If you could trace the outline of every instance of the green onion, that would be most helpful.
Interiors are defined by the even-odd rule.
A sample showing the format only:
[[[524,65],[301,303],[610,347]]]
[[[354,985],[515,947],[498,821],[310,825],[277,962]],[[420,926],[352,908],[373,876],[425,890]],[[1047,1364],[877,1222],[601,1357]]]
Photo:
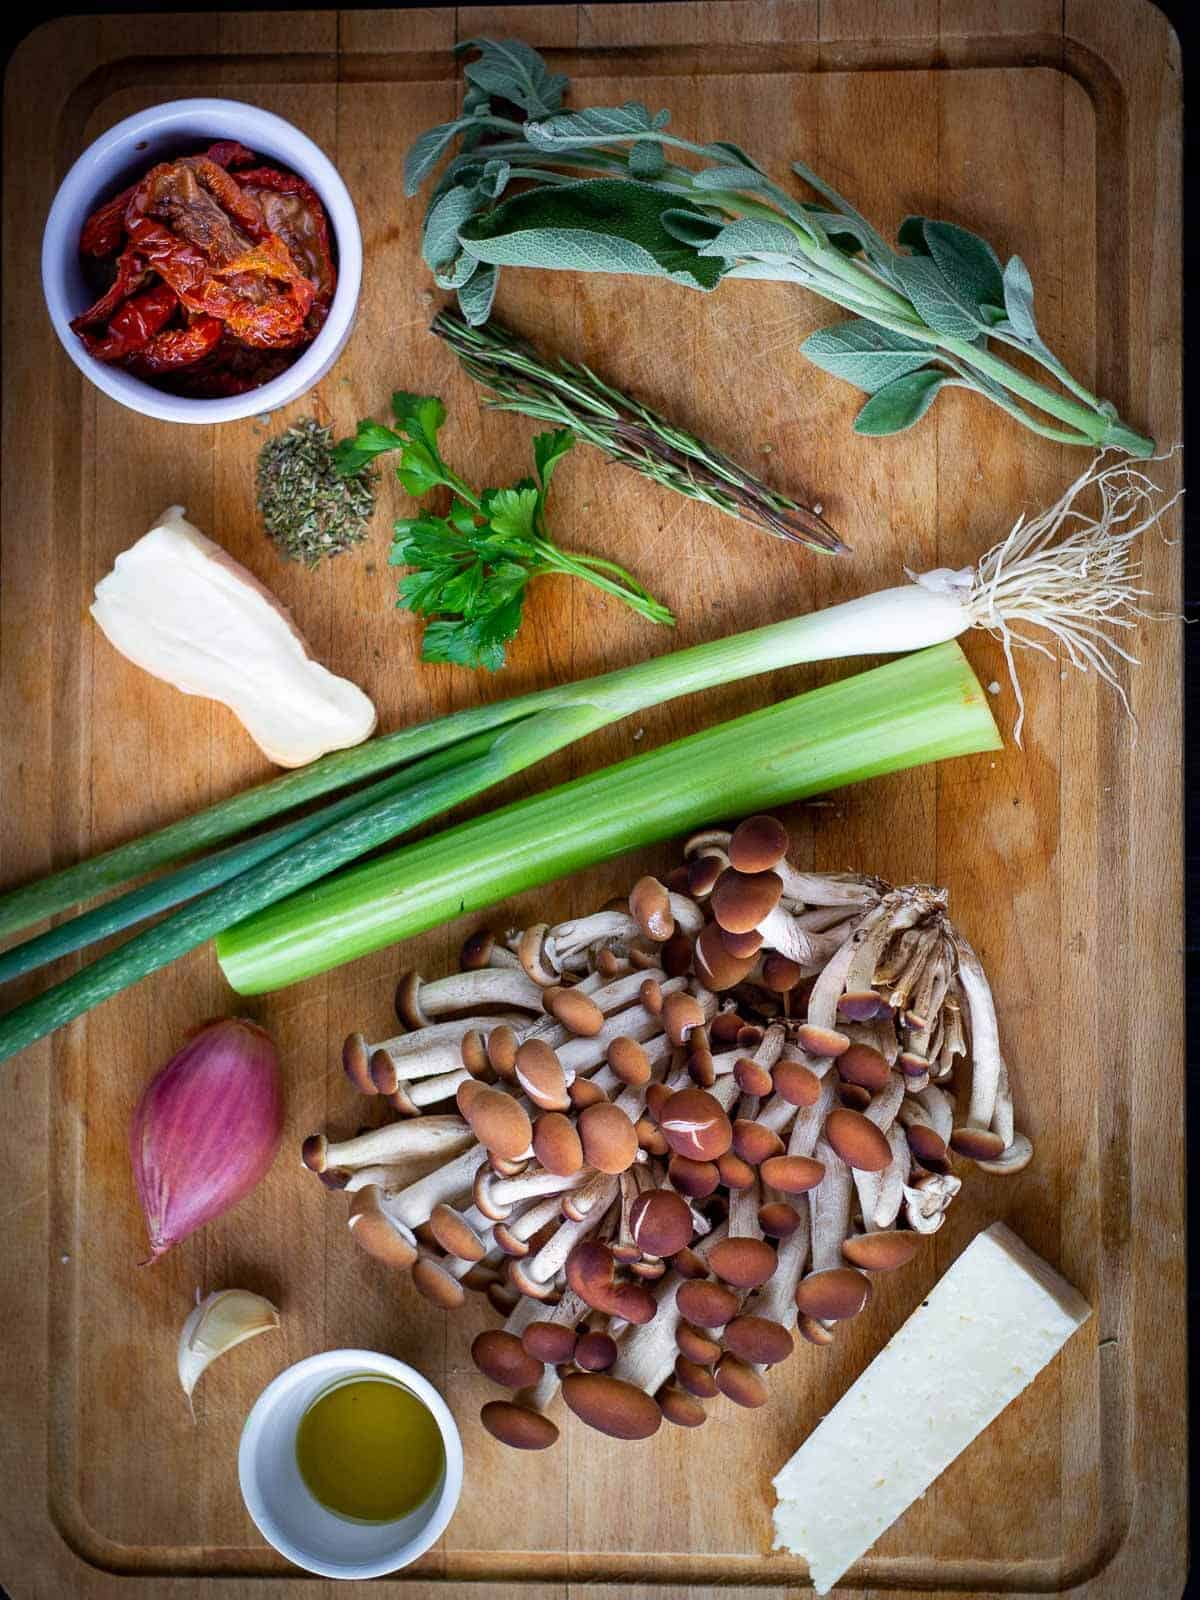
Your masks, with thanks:
[[[986,698],[957,644],[945,644],[707,730],[461,825],[333,877],[230,928],[216,939],[218,956],[226,978],[240,994],[257,994],[294,983],[506,897],[718,817],[733,817],[892,771],[957,755],[998,748],[1001,743]]]

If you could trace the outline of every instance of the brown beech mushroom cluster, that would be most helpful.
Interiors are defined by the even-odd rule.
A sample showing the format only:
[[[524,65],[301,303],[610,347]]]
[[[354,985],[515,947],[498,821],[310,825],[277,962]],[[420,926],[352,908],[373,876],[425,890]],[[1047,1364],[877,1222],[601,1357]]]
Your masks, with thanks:
[[[339,1143],[317,1133],[303,1143],[303,1162],[330,1187],[348,1190],[353,1239],[446,1309],[481,1291],[506,1322],[474,1340],[475,1363],[508,1396],[487,1402],[481,1420],[495,1437],[517,1448],[546,1448],[559,1434],[545,1409],[557,1393],[582,1421],[619,1439],[647,1438],[666,1420],[694,1428],[717,1395],[751,1408],[766,1401],[765,1372],[792,1353],[795,1331],[820,1347],[870,1302],[873,1275],[905,1266],[940,1225],[960,1186],[956,1157],[995,1173],[1017,1172],[1031,1159],[1031,1144],[1016,1128],[991,992],[977,955],[947,918],[945,892],[924,886],[893,888],[874,877],[800,872],[787,862],[788,834],[774,818],[751,817],[731,833],[712,829],[689,840],[683,862],[664,882],[643,877],[624,900],[583,918],[468,939],[458,974],[431,982],[407,972],[396,990],[401,1033],[375,1044],[351,1034],[342,1057],[349,1080],[365,1094],[385,1096],[403,1118]],[[969,1088],[959,1096],[951,1080],[959,1060],[969,1061]]]

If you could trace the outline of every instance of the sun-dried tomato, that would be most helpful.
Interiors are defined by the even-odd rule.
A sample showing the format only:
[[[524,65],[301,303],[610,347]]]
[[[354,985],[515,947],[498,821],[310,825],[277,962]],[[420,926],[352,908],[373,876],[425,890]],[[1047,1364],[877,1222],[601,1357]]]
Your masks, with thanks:
[[[145,286],[148,277],[145,260],[133,247],[125,250],[118,259],[116,276],[111,286],[95,303],[71,322],[72,329],[77,332],[106,325],[120,304]]]
[[[223,325],[216,318],[202,317],[196,319],[187,327],[160,332],[129,360],[128,367],[140,376],[156,376],[195,365],[210,356],[218,346],[223,336]]]
[[[332,300],[336,284],[327,218],[319,197],[310,184],[299,176],[267,167],[234,173],[234,181],[256,199],[270,230],[282,237],[292,256],[317,286],[318,299],[328,304]]]
[[[80,241],[80,252],[85,256],[100,259],[115,255],[120,248],[125,229],[124,220],[127,206],[140,185],[135,183],[96,210],[84,224]],[[203,154],[203,158],[224,169],[251,165],[259,159],[252,151],[234,141],[220,141],[210,146]]]
[[[177,308],[178,300],[173,290],[165,283],[160,283],[144,293],[125,300],[109,321],[105,335],[100,338],[81,330],[81,336],[90,354],[104,362],[116,361],[142,350],[165,326]]]
[[[168,229],[143,217],[134,224],[130,234],[151,268],[170,284],[187,310],[200,315],[215,316],[225,323],[230,334],[244,343],[261,348],[281,348],[306,340],[305,320],[315,297],[314,285],[297,269],[281,240],[272,235],[223,266],[212,266],[195,245],[178,239]]]

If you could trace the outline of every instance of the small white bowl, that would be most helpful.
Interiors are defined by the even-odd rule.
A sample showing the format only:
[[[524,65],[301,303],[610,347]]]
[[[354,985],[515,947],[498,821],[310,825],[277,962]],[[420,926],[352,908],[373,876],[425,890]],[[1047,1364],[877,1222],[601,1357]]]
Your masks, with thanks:
[[[355,209],[346,186],[324,152],[296,127],[274,114],[241,102],[214,97],[172,101],[129,116],[95,141],[72,166],[54,198],[42,238],[42,276],[45,299],[57,336],[73,362],[96,387],[132,411],[164,420],[208,425],[263,414],[297,399],[323,377],[340,354],[352,330],[361,285],[362,241]],[[78,243],[83,224],[96,208],[160,160],[202,149],[216,140],[236,140],[263,157],[296,172],[313,186],[325,207],[337,253],[337,285],[329,316],[317,337],[281,376],[243,395],[195,400],[165,393],[115,365],[95,360],[69,325],[93,300],[80,265]]]
[[[383,1576],[410,1564],[432,1546],[443,1533],[456,1508],[462,1489],[463,1459],[460,1435],[445,1401],[425,1378],[403,1362],[370,1350],[344,1349],[319,1354],[298,1362],[277,1377],[260,1395],[245,1424],[239,1450],[239,1481],[245,1505],[262,1535],[291,1562],[318,1575],[340,1579],[363,1579]],[[295,1445],[300,1420],[315,1398],[338,1380],[361,1375],[380,1375],[402,1384],[428,1408],[440,1429],[445,1455],[443,1479],[424,1505],[402,1519],[382,1524],[355,1523],[331,1513],[312,1496],[298,1470]]]

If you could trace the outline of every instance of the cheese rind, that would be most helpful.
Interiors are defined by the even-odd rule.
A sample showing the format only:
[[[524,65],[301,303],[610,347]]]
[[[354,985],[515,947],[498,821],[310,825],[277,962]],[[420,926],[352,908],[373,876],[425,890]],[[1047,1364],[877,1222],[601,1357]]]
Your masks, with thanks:
[[[997,1222],[976,1237],[878,1356],[776,1476],[775,1545],[806,1558],[816,1593],[825,1594],[858,1558],[1039,1373],[1092,1313],[1083,1297],[1003,1224]]]
[[[373,732],[377,718],[372,702],[356,685],[331,673],[314,659],[286,609],[240,564],[186,520],[181,506],[169,507],[146,535],[117,557],[113,570],[97,583],[91,614],[114,647],[137,665],[185,693],[218,700],[229,707],[272,761],[290,767],[304,765],[325,753],[359,743]]]

